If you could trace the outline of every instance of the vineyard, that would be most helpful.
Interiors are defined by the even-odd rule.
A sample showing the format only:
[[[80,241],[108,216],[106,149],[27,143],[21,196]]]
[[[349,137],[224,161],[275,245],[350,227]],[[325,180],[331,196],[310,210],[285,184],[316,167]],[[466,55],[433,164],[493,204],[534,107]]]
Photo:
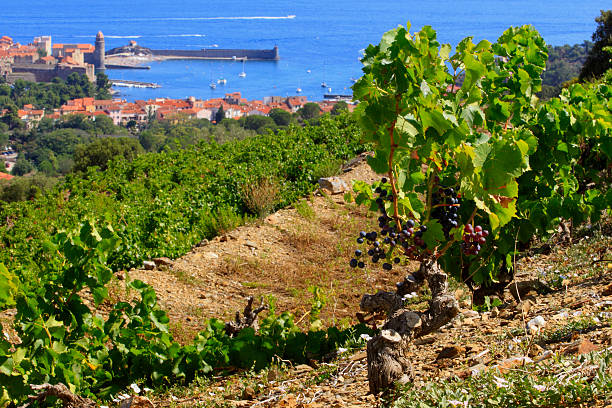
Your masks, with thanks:
[[[20,341],[17,345],[0,338],[0,403],[25,401],[30,384],[63,383],[80,395],[105,400],[136,380],[152,386],[183,382],[229,367],[262,369],[276,358],[297,363],[323,358],[342,346],[359,346],[361,334],[366,334],[369,389],[375,395],[397,383],[410,381],[408,351],[415,340],[446,326],[459,312],[458,302],[448,288],[448,276],[467,285],[477,306],[512,282],[517,261],[525,250],[562,228],[568,230],[585,222],[596,223],[611,209],[612,104],[612,75],[589,84],[575,84],[547,102],[537,100],[548,50],[539,34],[531,27],[509,28],[494,44],[484,41],[476,44],[468,37],[455,48],[439,44],[430,26],[412,34],[400,27],[385,34],[380,44],[365,49],[363,75],[353,87],[358,125],[347,115],[322,119],[319,126],[298,128],[221,145],[202,143],[196,148],[175,152],[141,155],[132,162],[114,161],[105,172],[91,168],[83,178],[71,177],[37,200],[3,205],[0,215],[0,308],[16,307],[15,325]],[[153,288],[137,280],[126,285],[140,300],[116,303],[101,316],[89,307],[82,297],[90,293],[96,306],[108,299],[108,284],[114,271],[140,265],[145,260],[161,256],[176,258],[201,241],[241,224],[248,217],[286,206],[313,190],[314,183],[338,163],[374,147],[368,165],[383,178],[374,184],[354,183],[355,192],[344,197],[377,212],[379,228],[356,235],[354,258],[346,260],[346,268],[406,270],[406,278],[389,291],[362,296],[362,313],[385,318],[377,333],[362,324],[341,330],[334,327],[302,333],[290,314],[269,310],[256,329],[249,323],[237,331],[212,318],[191,344],[179,345],[168,330],[169,316],[159,308]],[[430,295],[425,310],[410,309],[408,300],[426,284]],[[270,201],[254,207],[250,186],[265,190]],[[250,308],[237,323],[253,322]]]

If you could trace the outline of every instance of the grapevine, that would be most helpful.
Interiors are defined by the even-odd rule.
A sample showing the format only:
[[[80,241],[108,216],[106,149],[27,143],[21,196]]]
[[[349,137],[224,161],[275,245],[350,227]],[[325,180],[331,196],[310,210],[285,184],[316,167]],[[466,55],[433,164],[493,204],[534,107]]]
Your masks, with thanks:
[[[384,34],[380,44],[366,48],[362,78],[353,86],[354,96],[360,103],[356,111],[366,140],[375,144],[375,154],[367,160],[371,168],[386,177],[371,186],[365,183],[354,183],[355,201],[378,212],[379,231],[360,232],[357,243],[367,247],[357,249],[349,263],[350,267],[371,268],[381,265],[384,271],[418,261],[421,266],[398,284],[395,293],[385,292],[363,296],[361,310],[373,313],[386,312],[388,317],[381,334],[368,343],[370,391],[379,392],[401,377],[408,363],[403,356],[410,339],[426,334],[449,322],[458,313],[458,304],[447,291],[446,274],[464,282],[473,290],[502,287],[512,278],[517,239],[526,244],[534,235],[545,236],[560,218],[581,220],[598,218],[602,210],[610,208],[609,171],[611,119],[606,107],[610,96],[610,85],[597,84],[589,91],[577,84],[557,99],[541,104],[535,95],[541,88],[541,75],[545,67],[547,50],[542,37],[530,26],[507,29],[494,45],[484,40],[475,45],[469,36],[458,44],[453,55],[451,46],[438,44],[434,30],[427,26],[412,35],[406,28],[399,27]],[[402,297],[427,282],[433,295],[428,310],[417,313],[402,308]],[[597,165],[590,170],[581,158],[596,151]],[[578,124],[571,118],[585,120]]]

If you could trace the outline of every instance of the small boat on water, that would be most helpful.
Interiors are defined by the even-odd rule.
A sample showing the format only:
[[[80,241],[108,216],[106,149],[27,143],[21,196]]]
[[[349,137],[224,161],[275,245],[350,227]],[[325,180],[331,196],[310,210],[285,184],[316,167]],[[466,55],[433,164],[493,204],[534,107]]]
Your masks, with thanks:
[[[242,59],[243,65],[242,70],[243,71],[239,73],[239,77],[243,78],[246,77],[245,66],[246,57]]]
[[[297,93],[301,93],[302,91],[302,90],[299,86],[296,90]]]
[[[321,83],[321,87],[326,88],[327,88],[327,85],[325,81],[324,81]]]
[[[209,85],[211,89],[216,89],[216,84],[213,82],[212,81]]]
[[[224,78],[219,78],[221,79],[218,79],[217,83],[221,85],[225,85],[227,82],[228,81]]]

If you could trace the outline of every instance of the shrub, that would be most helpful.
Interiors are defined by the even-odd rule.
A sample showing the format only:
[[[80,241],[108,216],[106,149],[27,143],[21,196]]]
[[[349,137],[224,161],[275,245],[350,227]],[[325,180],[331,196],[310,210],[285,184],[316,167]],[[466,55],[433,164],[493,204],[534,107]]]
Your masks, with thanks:
[[[278,201],[280,189],[280,183],[274,178],[263,176],[253,183],[244,184],[241,186],[240,193],[242,200],[246,208],[251,212],[256,214],[261,218],[267,216],[274,208]]]

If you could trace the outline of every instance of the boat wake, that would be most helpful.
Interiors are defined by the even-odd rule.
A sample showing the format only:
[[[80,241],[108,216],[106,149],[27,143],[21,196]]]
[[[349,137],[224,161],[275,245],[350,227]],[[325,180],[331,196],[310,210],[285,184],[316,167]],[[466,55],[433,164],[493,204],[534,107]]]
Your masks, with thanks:
[[[297,15],[287,15],[285,16],[229,16],[207,17],[175,17],[155,18],[145,19],[148,21],[153,21],[157,20],[164,21],[195,21],[218,20],[276,20],[295,19]]]

